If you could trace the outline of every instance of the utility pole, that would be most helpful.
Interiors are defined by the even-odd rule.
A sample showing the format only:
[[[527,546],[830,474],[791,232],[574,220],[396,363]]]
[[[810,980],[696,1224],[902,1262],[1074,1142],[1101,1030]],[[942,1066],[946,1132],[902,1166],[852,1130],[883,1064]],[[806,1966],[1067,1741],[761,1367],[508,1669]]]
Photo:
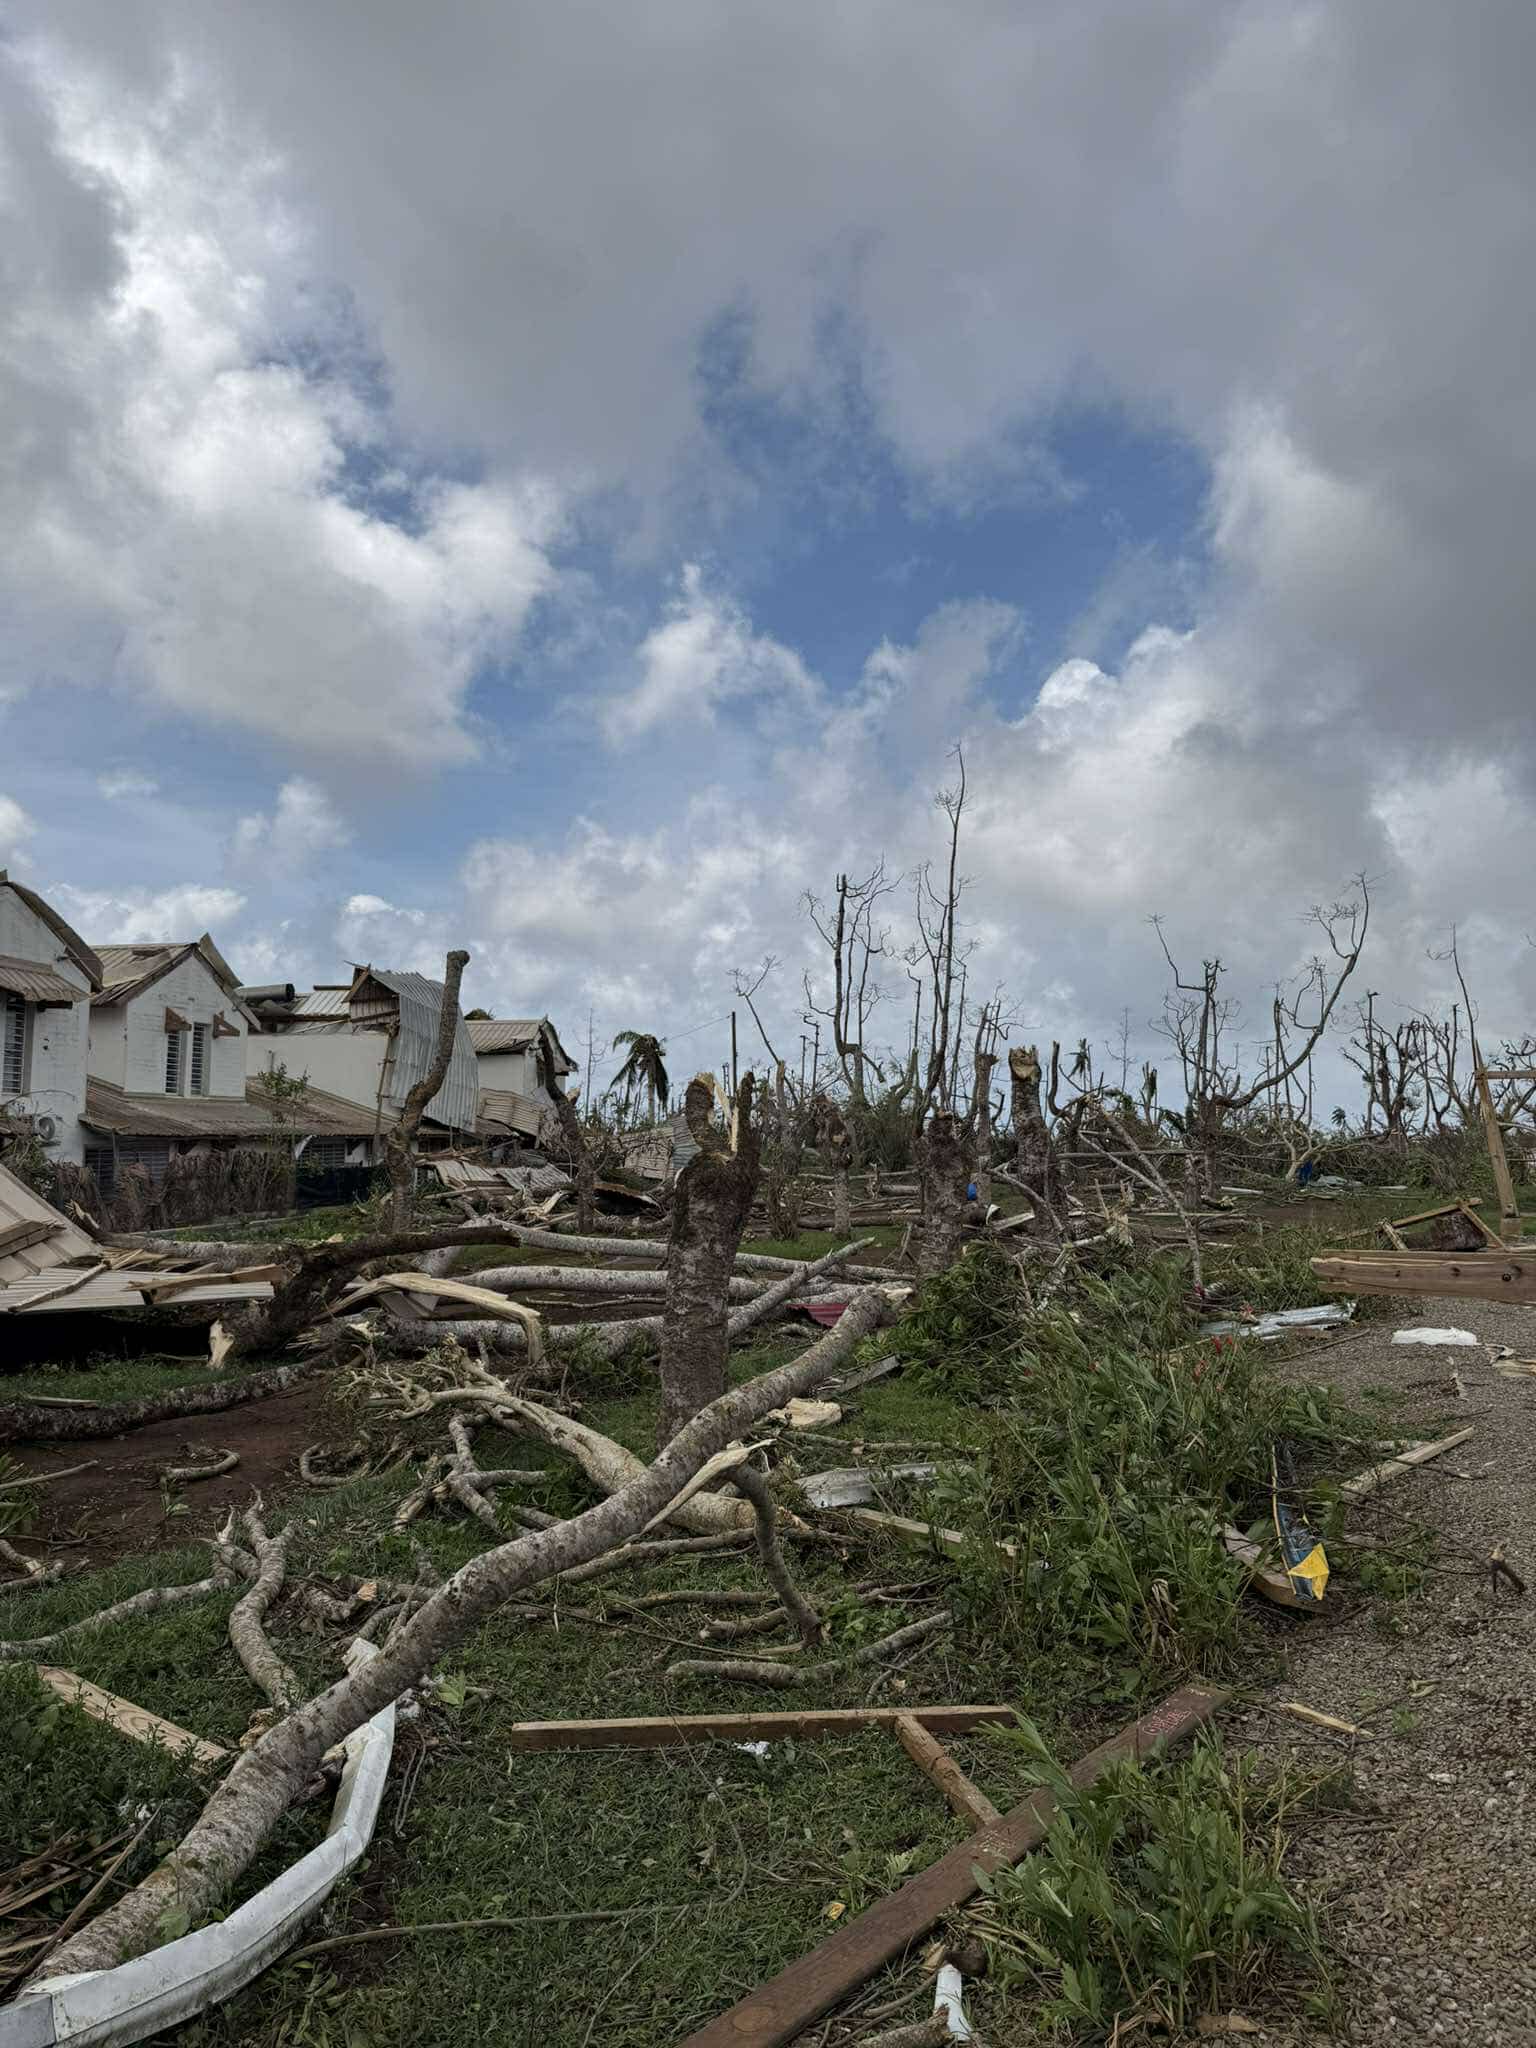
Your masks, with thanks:
[[[731,1100],[735,1102],[738,1086],[738,1060],[737,1013],[733,1010],[730,1014],[731,1038],[731,1059],[730,1064],[731,1086]]]
[[[594,1059],[594,1008],[589,1004],[589,1012],[586,1039],[587,1062],[586,1083],[584,1094],[584,1113],[589,1118],[591,1113],[591,1096]]]

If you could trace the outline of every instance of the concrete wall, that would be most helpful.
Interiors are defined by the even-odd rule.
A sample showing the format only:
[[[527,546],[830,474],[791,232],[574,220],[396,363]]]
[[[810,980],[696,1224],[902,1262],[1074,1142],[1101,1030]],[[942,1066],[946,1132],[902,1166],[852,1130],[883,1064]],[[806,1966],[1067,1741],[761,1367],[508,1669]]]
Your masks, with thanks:
[[[482,1089],[510,1090],[528,1097],[548,1099],[545,1092],[538,1084],[536,1063],[531,1049],[525,1051],[484,1053],[478,1054],[479,1084]]]
[[[96,1008],[91,1014],[89,1073],[125,1089],[131,1094],[165,1094],[166,1051],[165,1010],[174,1010],[190,1024],[210,1024],[218,1013],[237,1035],[209,1038],[206,1096],[240,1099],[245,1093],[247,1025],[241,1012],[201,957],[193,954],[129,1001]]]
[[[27,1092],[4,1101],[19,1114],[52,1117],[58,1130],[48,1150],[50,1158],[82,1162],[83,1140],[79,1119],[84,1106],[89,983],[85,975],[60,950],[58,940],[48,925],[6,887],[0,887],[0,952],[48,967],[82,990],[82,1001],[72,1008],[29,1008],[30,1050]]]
[[[337,1031],[249,1034],[244,1047],[247,1073],[253,1077],[275,1063],[284,1064],[291,1079],[306,1075],[313,1086],[374,1111],[377,1102],[382,1066],[390,1041],[385,1033],[369,1031],[356,1032],[344,1027]]]

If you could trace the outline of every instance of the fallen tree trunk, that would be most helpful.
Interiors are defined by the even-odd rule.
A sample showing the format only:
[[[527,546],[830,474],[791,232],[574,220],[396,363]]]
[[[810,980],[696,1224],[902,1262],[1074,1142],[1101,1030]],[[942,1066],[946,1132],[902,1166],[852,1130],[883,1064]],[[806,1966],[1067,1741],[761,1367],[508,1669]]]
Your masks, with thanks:
[[[112,1436],[143,1425],[178,1417],[216,1413],[285,1392],[316,1370],[321,1361],[311,1360],[273,1368],[223,1382],[200,1383],[113,1402],[64,1407],[24,1400],[0,1405],[0,1443],[27,1440],[70,1441]]]
[[[574,1294],[625,1297],[660,1298],[665,1292],[667,1277],[665,1269],[617,1271],[586,1267],[530,1266],[507,1266],[477,1270],[472,1277],[476,1285],[513,1292],[532,1291],[563,1291]],[[743,1302],[755,1299],[769,1283],[764,1279],[735,1274],[727,1280],[730,1300]]]
[[[856,1294],[837,1327],[800,1358],[723,1395],[682,1428],[652,1464],[607,1500],[551,1529],[530,1532],[470,1560],[416,1610],[376,1657],[283,1719],[238,1759],[182,1842],[139,1884],[61,1946],[47,1963],[48,1977],[105,1968],[157,1945],[165,1915],[173,1909],[198,1924],[252,1862],[327,1750],[401,1695],[527,1587],[603,1556],[633,1538],[673,1501],[700,1467],[765,1414],[828,1377],[862,1338],[890,1317],[890,1303],[878,1288]]]
[[[663,1240],[575,1235],[535,1226],[507,1225],[507,1241],[527,1248],[566,1252],[573,1251],[603,1257],[634,1257],[666,1263],[669,1245]],[[737,1251],[733,1264],[742,1271],[784,1274],[803,1270],[801,1263],[781,1256]],[[860,1280],[895,1281],[911,1277],[890,1268],[866,1266],[860,1269]],[[257,1248],[245,1247],[248,1256]]]
[[[381,1332],[374,1344],[380,1355],[396,1355],[452,1339],[471,1352],[482,1342],[488,1351],[501,1355],[525,1356],[526,1336],[516,1325],[472,1319],[422,1319]],[[658,1315],[608,1321],[548,1326],[544,1334],[545,1350],[551,1354],[594,1348],[603,1358],[616,1359],[634,1343],[653,1344],[660,1339],[663,1318]],[[727,1331],[731,1343],[750,1331],[818,1277],[846,1260],[860,1245],[840,1247],[805,1266],[791,1264],[789,1272],[728,1314]],[[529,1269],[507,1268],[508,1275],[520,1275]]]

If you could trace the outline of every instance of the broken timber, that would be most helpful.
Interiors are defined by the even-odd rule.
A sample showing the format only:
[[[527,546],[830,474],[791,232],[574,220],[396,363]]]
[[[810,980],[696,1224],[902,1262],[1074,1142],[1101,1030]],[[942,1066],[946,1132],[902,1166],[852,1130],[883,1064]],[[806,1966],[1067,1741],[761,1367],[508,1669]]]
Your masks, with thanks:
[[[976,1893],[980,1876],[1017,1862],[1044,1839],[1055,1813],[1055,1801],[1043,1788],[879,1901],[739,2003],[688,2037],[681,2048],[781,2048],[885,1965],[899,1957],[937,1921]],[[1217,1710],[1225,1694],[1191,1687],[1179,1692],[1073,1765],[1069,1777],[1079,1789],[1092,1783],[1112,1764],[1186,1737]]]
[[[869,1708],[691,1715],[602,1720],[517,1723],[508,1733],[512,1751],[590,1748],[655,1748],[718,1740],[802,1739],[874,1728],[894,1729],[904,1717],[930,1731],[953,1735],[986,1725],[1012,1725],[1014,1709],[1003,1705],[953,1705],[896,1709]]]
[[[1320,1284],[1329,1290],[1357,1294],[1461,1297],[1536,1306],[1536,1256],[1517,1250],[1490,1250],[1466,1254],[1396,1251],[1328,1252],[1311,1259],[1311,1267]]]
[[[232,1752],[154,1714],[107,1692],[75,1674],[62,1668],[40,1665],[35,1667],[40,1678],[62,1699],[97,1720],[138,1741],[159,1746],[194,1763],[211,1766],[225,1762]]]

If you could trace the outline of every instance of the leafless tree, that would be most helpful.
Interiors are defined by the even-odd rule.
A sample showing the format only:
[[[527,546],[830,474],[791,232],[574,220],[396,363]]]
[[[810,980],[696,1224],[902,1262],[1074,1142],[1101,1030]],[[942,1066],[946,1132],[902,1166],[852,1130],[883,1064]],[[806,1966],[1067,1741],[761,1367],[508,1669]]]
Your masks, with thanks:
[[[1236,1004],[1221,991],[1225,968],[1219,957],[1204,959],[1199,980],[1186,979],[1170,949],[1159,918],[1151,920],[1175,982],[1159,1028],[1177,1050],[1183,1071],[1186,1102],[1182,1128],[1192,1199],[1212,1190],[1217,1152],[1228,1120],[1284,1086],[1307,1065],[1328,1027],[1340,997],[1358,962],[1369,929],[1370,901],[1366,877],[1356,876],[1357,899],[1327,907],[1315,906],[1308,915],[1327,940],[1328,954],[1313,957],[1290,996],[1278,991],[1273,1003],[1274,1056],[1256,1078],[1246,1079],[1228,1042],[1237,1014]]]
[[[869,1018],[883,995],[878,963],[889,957],[889,933],[878,921],[880,905],[898,886],[899,878],[888,878],[883,857],[866,877],[854,880],[845,873],[836,878],[833,906],[829,908],[809,890],[804,897],[804,908],[830,956],[833,980],[831,1004],[818,1003],[812,976],[808,972],[803,981],[807,1008],[830,1023],[833,1045],[856,1118],[862,1113],[868,1098],[867,1076],[872,1063],[865,1043]]]

